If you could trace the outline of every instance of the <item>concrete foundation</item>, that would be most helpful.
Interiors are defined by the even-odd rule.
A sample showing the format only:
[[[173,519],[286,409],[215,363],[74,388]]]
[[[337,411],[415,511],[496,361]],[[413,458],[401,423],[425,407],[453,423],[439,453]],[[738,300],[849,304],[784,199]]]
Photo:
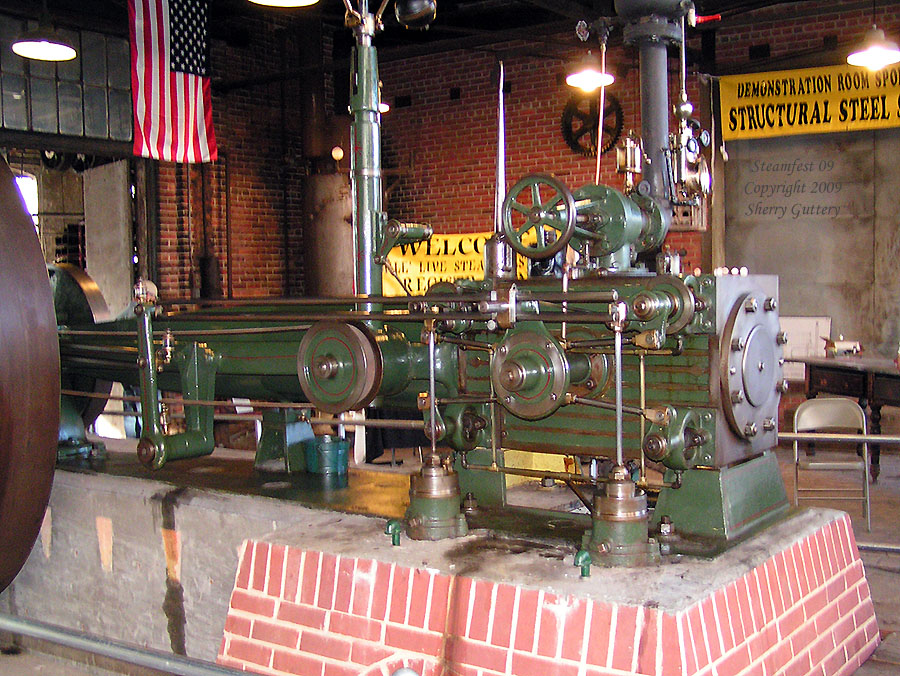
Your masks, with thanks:
[[[594,569],[586,579],[573,564],[574,547],[528,542],[477,531],[462,539],[435,543],[404,541],[396,548],[383,533],[385,519],[306,508],[290,502],[174,486],[153,480],[59,471],[43,531],[22,573],[0,598],[0,610],[104,636],[272,675],[295,674],[327,676],[386,674],[405,664],[421,674],[620,676],[624,674],[667,675],[774,676],[851,674],[874,650],[880,640],[869,591],[847,516],[832,510],[804,510],[712,561],[684,559],[648,569]]]

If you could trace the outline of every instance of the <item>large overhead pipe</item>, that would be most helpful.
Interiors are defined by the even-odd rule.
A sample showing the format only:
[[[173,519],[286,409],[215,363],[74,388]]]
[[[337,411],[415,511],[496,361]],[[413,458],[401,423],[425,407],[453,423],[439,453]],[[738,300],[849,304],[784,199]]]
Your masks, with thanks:
[[[376,28],[375,16],[369,12],[367,0],[361,0],[354,33],[356,38],[350,100],[353,146],[351,165],[351,177],[356,223],[356,293],[363,295],[382,295],[381,266],[374,262],[374,245],[380,240],[384,223],[379,100],[379,80],[376,50],[372,43]],[[380,307],[370,302],[361,306],[366,311],[379,312]]]
[[[643,168],[643,186],[638,186],[640,192],[656,199],[660,204],[668,227],[672,190],[669,168],[669,120],[671,104],[668,91],[667,49],[668,45],[680,45],[682,41],[680,21],[691,5],[679,0],[640,0],[636,2],[623,0],[616,0],[615,7],[618,15],[627,21],[624,31],[625,43],[638,45],[640,57],[641,91],[641,132],[644,157]]]

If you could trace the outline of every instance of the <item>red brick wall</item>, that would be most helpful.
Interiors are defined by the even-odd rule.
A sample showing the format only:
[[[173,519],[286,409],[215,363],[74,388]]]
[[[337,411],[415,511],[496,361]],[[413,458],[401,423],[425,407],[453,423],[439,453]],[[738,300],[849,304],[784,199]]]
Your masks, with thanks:
[[[218,162],[206,167],[161,163],[160,168],[160,223],[159,280],[164,296],[189,296],[199,291],[198,257],[204,252],[218,259],[222,288],[227,290],[225,176],[227,161],[231,191],[232,284],[235,296],[280,295],[302,291],[302,245],[301,216],[302,194],[299,101],[299,90],[296,78],[279,83],[247,87],[223,93],[213,88],[213,118],[220,157]],[[247,46],[231,46],[215,39],[212,44],[211,65],[214,78],[231,81],[298,67],[297,44],[301,34],[283,31],[285,20],[261,11],[242,24],[250,38]]]
[[[492,229],[497,131],[496,58],[484,52],[457,51],[384,64],[381,70],[385,98],[392,103],[399,96],[410,96],[412,106],[394,109],[383,117],[386,167],[400,167],[401,177],[387,204],[391,217],[430,222],[437,232],[483,231]],[[594,180],[596,160],[575,154],[566,144],[561,133],[562,110],[574,90],[564,83],[565,64],[584,53],[573,34],[556,36],[548,39],[572,47],[558,59],[521,55],[505,59],[506,81],[512,90],[505,97],[506,123],[507,186],[530,172],[553,173],[572,190]],[[637,54],[634,49],[612,48],[607,59],[618,80],[607,90],[619,100],[624,112],[623,135],[640,127],[640,108]],[[688,249],[691,266],[701,264],[699,233],[681,233],[671,247]],[[622,189],[623,179],[615,170],[615,152],[608,152],[601,159],[601,182]],[[689,94],[699,111],[697,78],[690,78]],[[679,78],[674,70],[670,74],[670,90],[675,97]],[[460,99],[450,100],[450,88],[460,88]],[[521,44],[502,45],[510,49],[523,48]],[[539,54],[546,50],[539,44],[533,48]]]
[[[246,542],[242,549],[218,662],[259,674],[318,676],[388,676],[402,664],[425,676],[579,676],[708,676],[762,676],[766,674],[814,674],[825,676],[851,674],[878,647],[879,635],[869,590],[847,515],[843,515],[733,580],[717,582],[704,599],[677,611],[640,605],[616,604],[516,585],[447,574],[440,571],[261,542]]]
[[[492,227],[495,172],[497,103],[495,78],[496,58],[488,53],[460,51],[383,64],[381,71],[385,98],[392,102],[399,96],[411,96],[411,107],[395,108],[383,117],[386,166],[399,166],[403,172],[397,189],[391,194],[388,208],[393,217],[430,222],[438,232],[486,231]],[[543,58],[516,57],[505,60],[506,81],[512,89],[505,99],[506,125],[507,181],[509,185],[530,172],[553,173],[572,189],[593,181],[596,160],[577,155],[566,146],[559,126],[564,105],[573,91],[563,82],[564,62]],[[619,99],[625,114],[624,131],[637,128],[639,116],[637,70],[632,69],[609,90]],[[601,177],[603,183],[621,186],[623,181],[615,172],[614,153],[603,155]],[[623,56],[620,49],[610,55],[610,64],[621,63]],[[449,89],[458,86],[461,98],[450,101]]]
[[[391,217],[431,222],[439,233],[487,230],[492,224],[496,132],[495,57],[483,51],[458,51],[381,64],[385,98],[393,103],[398,96],[411,96],[412,106],[394,109],[384,117],[384,164],[402,172],[386,204]],[[304,266],[301,224],[300,119],[295,80],[214,95],[214,118],[221,153],[228,158],[232,184],[233,284],[237,296],[296,293],[302,290]],[[580,55],[584,50],[571,33],[549,38],[569,51],[561,53],[541,42],[509,44],[503,48],[531,48],[535,55],[506,57],[507,80],[513,90],[506,96],[508,184],[533,171],[552,172],[573,189],[594,179],[594,160],[576,155],[564,144],[560,131],[561,111],[571,92],[561,79],[567,55]],[[832,3],[801,2],[737,16],[707,27],[716,31],[717,63],[720,69],[763,70],[802,66],[803,59],[821,59],[823,37],[836,35],[843,48],[857,41],[871,22],[870,6],[846,0]],[[190,170],[161,166],[161,220],[160,281],[165,295],[187,295],[198,283],[197,258],[204,244],[199,207],[187,207],[186,187]],[[229,80],[296,67],[296,42],[303,33],[283,32],[284,23],[270,12],[260,11],[245,23],[251,40],[244,48],[213,41],[212,67],[216,76]],[[610,49],[609,64],[620,76],[609,91],[621,101],[625,115],[624,131],[640,128],[637,58],[633,50],[617,47]],[[208,176],[207,239],[220,264],[223,288],[227,288],[224,223],[224,160]],[[707,233],[672,231],[666,245],[687,251],[684,268],[709,270]],[[895,2],[878,9],[877,23],[896,39],[900,29]],[[615,174],[613,153],[603,156],[601,182],[621,188],[621,178]],[[769,43],[772,59],[751,63],[748,47]],[[698,111],[709,103],[701,101],[696,76],[689,77],[689,94]],[[677,92],[676,60],[670,60],[670,91]],[[451,86],[461,89],[458,101],[448,97]],[[700,49],[696,34],[688,40],[692,50]],[[779,60],[799,53],[800,62]]]

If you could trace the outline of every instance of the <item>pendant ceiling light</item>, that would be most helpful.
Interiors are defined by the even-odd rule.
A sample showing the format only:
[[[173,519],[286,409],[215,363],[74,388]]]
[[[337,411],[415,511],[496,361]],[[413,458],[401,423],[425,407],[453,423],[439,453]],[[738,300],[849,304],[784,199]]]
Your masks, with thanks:
[[[75,47],[57,32],[51,23],[46,0],[44,0],[42,13],[36,28],[26,31],[17,37],[11,46],[13,52],[24,58],[46,61],[68,61],[74,59],[77,54]]]
[[[872,27],[867,32],[861,46],[847,56],[847,63],[854,66],[864,67],[872,71],[877,71],[889,65],[900,62],[900,49],[896,43],[886,39],[884,31],[876,27],[876,7],[875,0],[872,0]]]
[[[606,71],[605,66],[598,58],[590,52],[580,61],[574,67],[567,75],[566,84],[586,92],[593,92],[599,88],[611,85],[615,80],[614,76]]]
[[[305,7],[317,4],[318,0],[250,0],[252,3],[265,6],[289,8],[294,7]]]
[[[873,24],[872,28],[868,30],[861,46],[856,50],[848,55],[847,62],[851,65],[864,67],[872,71],[877,71],[888,65],[900,62],[900,47],[894,42],[887,40],[883,31]]]

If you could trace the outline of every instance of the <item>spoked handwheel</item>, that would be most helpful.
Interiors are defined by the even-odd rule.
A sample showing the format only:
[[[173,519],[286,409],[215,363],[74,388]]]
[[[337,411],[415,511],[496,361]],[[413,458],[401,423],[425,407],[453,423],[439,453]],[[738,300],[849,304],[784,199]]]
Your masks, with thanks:
[[[46,267],[38,243],[33,222],[25,211],[12,174],[4,160],[0,159],[0,271],[0,370],[0,590],[6,588],[24,564],[40,529],[50,492],[55,462],[58,436],[60,384],[57,328]]]
[[[502,205],[502,221],[504,234],[515,251],[531,259],[540,260],[552,257],[564,249],[575,231],[576,207],[573,194],[565,185],[553,176],[541,174],[530,174],[519,180],[509,191]]]

